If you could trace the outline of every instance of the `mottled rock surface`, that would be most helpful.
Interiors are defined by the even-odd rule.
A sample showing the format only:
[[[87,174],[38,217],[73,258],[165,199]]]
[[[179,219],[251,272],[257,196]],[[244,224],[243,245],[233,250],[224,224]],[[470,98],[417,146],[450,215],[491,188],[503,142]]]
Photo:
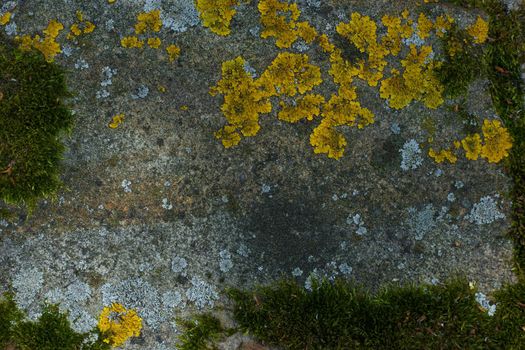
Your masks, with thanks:
[[[424,281],[437,283],[458,272],[466,274],[486,293],[511,280],[512,245],[504,236],[509,223],[510,203],[507,194],[511,185],[501,166],[462,158],[455,164],[436,164],[426,155],[429,121],[435,126],[435,139],[453,140],[461,137],[464,126],[446,106],[433,111],[416,102],[401,111],[391,110],[377,91],[358,80],[359,101],[376,114],[376,123],[362,129],[343,129],[349,143],[344,156],[338,161],[314,154],[308,140],[314,123],[288,124],[277,120],[275,113],[261,118],[261,130],[256,137],[243,139],[239,146],[226,150],[212,134],[226,122],[220,111],[221,96],[211,97],[208,90],[220,79],[221,63],[242,55],[259,75],[280,51],[272,40],[258,38],[260,26],[256,2],[239,6],[228,37],[219,37],[202,26],[190,0],[139,1],[119,0],[112,6],[104,0],[18,0],[13,11],[17,34],[39,33],[51,19],[58,19],[69,29],[78,9],[97,26],[94,32],[69,42],[63,32],[59,37],[63,52],[55,61],[66,69],[69,86],[77,95],[70,101],[77,117],[75,130],[67,142],[63,174],[65,188],[56,203],[42,202],[31,218],[12,223],[0,221],[0,291],[13,286],[19,304],[35,317],[43,300],[59,302],[70,311],[77,330],[91,329],[102,307],[114,300],[136,308],[145,321],[143,336],[128,343],[126,349],[173,349],[177,328],[173,318],[224,303],[221,289],[227,286],[248,287],[284,276],[295,277],[308,288],[310,276],[346,277],[373,289],[388,281]],[[478,14],[434,4],[421,6],[422,1],[299,1],[302,18],[333,38],[336,25],[355,10],[379,20],[382,15],[410,8],[413,18],[426,7],[430,17],[447,10],[464,26],[472,23]],[[137,13],[161,7],[165,26],[159,35],[163,42],[181,46],[181,57],[171,64],[162,50],[121,48],[120,37],[131,34]],[[479,80],[471,88],[468,107],[480,119],[494,117],[487,81]],[[336,90],[327,72],[328,58],[315,46],[298,45],[290,51],[308,53],[311,62],[321,67],[325,81],[317,91],[328,96]],[[112,117],[123,112],[126,120],[116,129],[107,128]],[[406,143],[422,147],[420,156]],[[436,52],[440,50],[438,42],[433,42]]]

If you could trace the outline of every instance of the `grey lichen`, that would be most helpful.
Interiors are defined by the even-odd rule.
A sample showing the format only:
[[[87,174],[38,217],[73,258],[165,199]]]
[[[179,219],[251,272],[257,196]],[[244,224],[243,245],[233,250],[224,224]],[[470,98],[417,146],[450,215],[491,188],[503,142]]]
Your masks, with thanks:
[[[499,219],[505,219],[505,215],[501,212],[500,212],[496,201],[491,196],[486,196],[481,198],[479,202],[474,204],[469,214],[464,217],[472,223],[475,223],[479,225],[485,224],[489,224]]]

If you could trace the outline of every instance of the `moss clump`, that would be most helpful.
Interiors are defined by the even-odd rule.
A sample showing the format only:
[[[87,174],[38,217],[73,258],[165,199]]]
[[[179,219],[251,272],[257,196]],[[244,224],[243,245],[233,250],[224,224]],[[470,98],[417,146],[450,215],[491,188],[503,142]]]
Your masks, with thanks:
[[[184,333],[179,338],[180,344],[178,345],[178,349],[185,350],[214,350],[218,348],[213,343],[230,331],[223,328],[219,319],[208,313],[205,314],[197,315],[191,319],[185,320],[180,319],[179,322],[184,328]]]
[[[4,349],[11,342],[13,326],[22,319],[22,313],[18,309],[11,295],[7,294],[0,298],[0,349]]]
[[[311,293],[293,282],[284,281],[272,286],[259,288],[251,292],[230,289],[229,294],[235,303],[234,315],[242,330],[250,332],[263,341],[289,349],[417,349],[460,348],[465,349],[486,348],[490,345],[489,328],[490,317],[480,309],[475,299],[475,291],[471,289],[466,281],[458,279],[442,285],[430,285],[395,287],[388,287],[374,296],[344,281],[328,282],[314,282]]]
[[[456,24],[453,24],[451,29],[448,31],[443,40],[444,51],[445,55],[443,64],[434,70],[436,74],[445,88],[444,92],[446,96],[454,98],[460,96],[465,96],[471,83],[477,78],[481,77],[485,69],[486,62],[484,62],[484,47],[479,45],[470,45],[464,44],[470,40],[468,33],[464,30],[460,30]]]
[[[65,148],[60,137],[71,131],[74,117],[62,100],[70,95],[66,87],[64,74],[61,68],[47,61],[39,52],[23,52],[16,48],[5,37],[0,35],[0,199],[8,204],[25,205],[31,210],[40,198],[53,196],[62,184],[59,178],[59,164]]]
[[[59,311],[58,305],[48,305],[44,306],[41,316],[35,321],[26,320],[23,313],[19,310],[10,294],[4,294],[0,299],[0,349],[9,348],[10,345],[19,350],[109,350],[110,346],[102,341],[103,337],[97,329],[89,333],[79,333],[73,330],[66,314]],[[90,333],[93,333],[95,340],[90,340]]]

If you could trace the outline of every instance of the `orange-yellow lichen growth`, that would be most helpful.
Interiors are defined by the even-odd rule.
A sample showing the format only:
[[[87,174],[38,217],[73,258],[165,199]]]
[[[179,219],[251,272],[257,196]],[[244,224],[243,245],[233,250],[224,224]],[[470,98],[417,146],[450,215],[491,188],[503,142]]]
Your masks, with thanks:
[[[468,160],[477,160],[479,157],[481,153],[482,147],[481,139],[480,135],[476,133],[476,134],[469,135],[463,139],[461,141],[461,145],[465,151],[465,155]]]
[[[271,103],[261,91],[255,81],[245,70],[245,60],[240,56],[232,60],[222,63],[222,77],[215,87],[210,90],[210,94],[215,95],[220,93],[225,97],[221,109],[227,120],[228,124],[215,133],[216,138],[220,139],[225,147],[228,148],[237,145],[241,139],[241,134],[246,137],[255,136],[260,129],[259,120],[260,113],[269,113],[272,108]]]
[[[135,36],[126,36],[128,37],[123,37],[121,40],[121,46],[125,48],[142,48],[144,45],[144,40],[142,40]]]
[[[481,157],[485,158],[492,163],[496,163],[508,156],[508,152],[512,146],[512,139],[507,129],[501,125],[500,120],[494,120],[490,121],[485,119],[482,127],[483,137],[483,145],[481,149]]]
[[[347,86],[341,86],[336,94],[332,95],[329,101],[324,104],[322,115],[323,119],[310,136],[310,143],[314,148],[314,153],[326,153],[329,158],[338,159],[344,154],[344,149],[347,144],[346,140],[342,134],[336,130],[336,127],[344,125],[361,128],[374,122],[374,116],[372,112],[365,108],[361,107],[360,103],[356,101],[357,97],[355,87]]]
[[[73,23],[70,28],[70,30],[67,36],[67,39],[72,39],[81,35],[81,34],[85,34],[92,33],[96,27],[95,24],[89,21],[84,21],[83,13],[80,11],[76,11],[76,15],[78,22],[79,23]]]
[[[376,86],[383,76],[382,72],[387,63],[385,58],[389,53],[388,47],[382,45],[377,42],[377,28],[376,23],[367,16],[363,16],[358,13],[353,12],[349,23],[339,23],[336,28],[338,33],[354,44],[360,52],[367,53],[368,57],[368,61],[360,60],[357,64],[358,72],[358,76],[365,81],[371,86]]]
[[[447,14],[447,15],[443,16],[443,15],[437,17],[435,23],[434,22],[434,27],[436,31],[436,35],[441,38],[443,38],[446,32],[450,30],[454,21],[454,19]]]
[[[118,114],[112,117],[112,121],[108,124],[108,127],[114,129],[118,127],[121,123],[123,123],[125,116],[124,114]]]
[[[261,15],[260,19],[263,29],[260,36],[264,39],[273,36],[276,40],[276,46],[280,48],[289,48],[298,38],[302,38],[305,42],[310,43],[317,37],[317,31],[307,21],[297,22],[301,13],[296,3],[289,4],[286,0],[282,1],[278,0],[259,0],[258,9]]]
[[[150,48],[157,49],[160,47],[161,43],[161,39],[156,37],[152,37],[154,38],[149,38],[148,37],[147,42]]]
[[[135,34],[141,34],[145,33],[149,29],[155,32],[159,32],[162,26],[162,22],[160,18],[160,10],[156,9],[149,12],[141,13],[137,14],[137,22],[135,25]]]
[[[168,55],[169,61],[172,62],[176,60],[179,57],[180,53],[180,49],[177,45],[173,44],[170,44],[166,49],[166,51]]]
[[[488,36],[489,28],[489,24],[479,16],[478,15],[476,22],[472,25],[467,28],[467,33],[471,36],[473,37],[475,43],[480,44],[484,43],[487,40]]]
[[[444,102],[442,95],[444,89],[439,80],[434,73],[434,69],[439,65],[428,58],[433,49],[429,46],[422,46],[419,52],[415,46],[411,45],[409,54],[401,63],[404,68],[404,72],[401,75],[399,71],[392,69],[392,76],[382,81],[380,89],[380,96],[388,100],[391,107],[397,109],[401,109],[405,107],[414,100],[421,100],[429,108],[436,108]]]
[[[426,39],[430,36],[430,32],[433,28],[433,22],[422,13],[419,14],[417,26],[418,32],[417,31],[418,36],[422,39]]]
[[[334,128],[331,124],[330,119],[323,119],[320,124],[320,125],[315,128],[313,132],[310,136],[310,143],[314,148],[314,153],[318,154],[321,153],[326,153],[329,158],[338,159],[342,157],[344,153],[345,146],[347,145],[347,142],[343,135]]]
[[[98,328],[102,334],[103,341],[113,347],[117,347],[122,346],[130,337],[134,337],[140,336],[140,332],[142,328],[142,319],[137,314],[135,310],[129,310],[119,303],[112,303],[111,307],[104,307],[100,315],[98,323]]]
[[[257,82],[266,96],[274,96],[281,95],[294,96],[298,93],[303,94],[311,90],[316,86],[322,83],[320,67],[308,63],[308,56],[304,54],[299,54],[283,52],[278,54],[269,67],[263,73]]]
[[[11,12],[6,12],[0,16],[0,25],[4,25],[8,24],[10,20],[12,15]]]
[[[403,38],[408,38],[412,36],[413,30],[411,26],[403,18],[392,16],[386,15],[382,17],[382,23],[387,29],[387,33],[381,39],[381,45],[388,49],[393,56],[397,56],[401,49],[401,43]]]
[[[432,148],[430,148],[428,152],[429,156],[433,158],[436,163],[441,163],[445,161],[446,160],[452,164],[456,163],[458,158],[457,157],[452,151],[452,150],[447,149],[443,149],[437,152]]]
[[[298,99],[292,106],[286,105],[284,101],[280,102],[281,109],[278,114],[278,118],[281,120],[292,123],[295,123],[301,120],[306,119],[310,121],[315,117],[320,115],[321,110],[321,106],[325,101],[324,96],[317,94],[308,94]]]
[[[204,26],[209,28],[214,33],[219,35],[226,36],[230,34],[230,24],[232,19],[236,12],[235,8],[233,7],[239,4],[239,0],[196,0],[196,6]]]
[[[61,52],[60,44],[56,42],[56,37],[58,36],[59,32],[63,30],[64,26],[59,22],[55,20],[51,20],[48,25],[46,29],[42,30],[45,35],[43,39],[37,34],[32,39],[30,35],[25,35],[21,37],[17,36],[16,39],[19,43],[19,48],[24,51],[28,51],[33,48],[41,52],[45,58],[47,62],[52,62],[55,56]]]

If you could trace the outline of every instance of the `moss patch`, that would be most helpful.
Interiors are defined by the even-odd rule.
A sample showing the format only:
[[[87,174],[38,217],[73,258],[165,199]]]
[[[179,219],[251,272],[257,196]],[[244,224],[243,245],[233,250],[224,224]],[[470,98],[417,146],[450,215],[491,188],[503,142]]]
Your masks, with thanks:
[[[0,35],[0,195],[0,199],[9,204],[19,205],[24,204],[30,209],[34,207],[38,199],[54,195],[61,185],[59,177],[59,164],[65,148],[60,138],[72,129],[73,115],[62,101],[71,94],[67,91],[63,70],[56,65],[48,63],[40,53],[32,52],[22,52],[14,47],[4,36]]]
[[[7,294],[0,296],[0,349],[8,348],[8,346],[13,346],[19,350],[55,350],[59,349],[64,350],[107,350],[111,347],[102,341],[102,335],[95,329],[89,333],[79,333],[73,330],[66,314],[59,311],[58,305],[48,305],[44,306],[41,316],[35,321],[26,320],[23,313],[18,309],[11,295]],[[94,333],[94,340],[91,340],[90,333]]]

